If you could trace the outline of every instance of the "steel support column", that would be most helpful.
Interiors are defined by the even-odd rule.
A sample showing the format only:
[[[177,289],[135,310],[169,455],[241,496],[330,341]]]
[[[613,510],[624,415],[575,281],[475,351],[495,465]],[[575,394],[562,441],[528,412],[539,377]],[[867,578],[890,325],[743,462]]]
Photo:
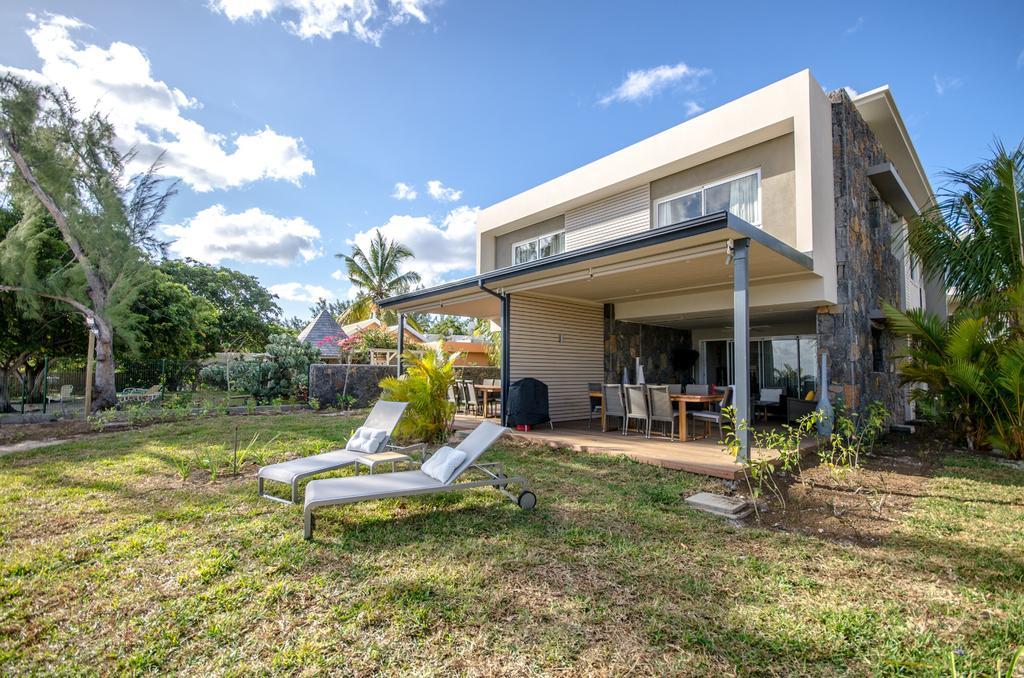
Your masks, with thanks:
[[[751,399],[750,384],[750,339],[749,316],[749,266],[748,261],[749,239],[743,238],[732,241],[732,249],[734,284],[733,306],[734,310],[734,371],[735,385],[734,400],[736,435],[740,443],[739,460],[747,462],[750,458],[750,432],[744,427],[753,423],[750,410]]]
[[[401,377],[403,370],[403,359],[406,321],[406,316],[404,313],[400,313],[398,317],[397,351],[398,353],[396,362],[397,364],[397,376]]]
[[[509,399],[508,394],[510,383],[510,315],[511,295],[504,292],[500,297],[501,301],[501,418],[503,427],[507,425]]]

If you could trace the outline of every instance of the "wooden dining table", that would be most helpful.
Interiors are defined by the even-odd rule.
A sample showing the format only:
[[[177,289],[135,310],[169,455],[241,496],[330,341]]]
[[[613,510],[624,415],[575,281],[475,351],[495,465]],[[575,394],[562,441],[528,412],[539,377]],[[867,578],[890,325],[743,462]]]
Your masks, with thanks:
[[[679,407],[679,437],[682,442],[688,439],[686,417],[686,411],[688,404],[692,403],[703,404],[711,404],[720,402],[725,394],[704,395],[680,393],[678,394],[670,394],[670,398],[672,402],[678,403]],[[607,432],[606,417],[605,419],[606,411],[603,391],[590,391],[589,394],[591,398],[601,399],[601,427],[603,432]]]
[[[501,386],[477,384],[473,387],[482,394],[483,412],[485,417],[491,416],[489,413],[489,407],[488,407],[490,395],[495,393],[500,394],[501,390]]]

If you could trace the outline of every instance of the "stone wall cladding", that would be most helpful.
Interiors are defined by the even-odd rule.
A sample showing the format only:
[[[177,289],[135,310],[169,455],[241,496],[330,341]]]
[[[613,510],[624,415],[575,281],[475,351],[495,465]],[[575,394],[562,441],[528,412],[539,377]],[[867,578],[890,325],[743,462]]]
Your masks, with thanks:
[[[898,219],[892,209],[879,198],[866,172],[869,168],[887,160],[880,144],[845,92],[841,90],[829,93],[832,111],[838,304],[818,309],[817,320],[819,349],[828,352],[830,392],[857,410],[878,399],[894,414],[894,422],[902,423],[904,416],[904,397],[891,356],[898,352],[897,339],[883,327],[880,337],[886,361],[885,372],[873,372],[871,311],[881,307],[881,299],[899,307],[904,264],[892,253],[890,224]],[[872,210],[882,210],[878,219],[873,218]]]
[[[355,407],[366,407],[371,405],[380,397],[381,391],[379,383],[384,377],[395,375],[395,366],[372,365],[314,364],[310,366],[310,381],[309,396],[319,401],[321,408],[336,404],[338,396],[345,393],[356,398]],[[462,378],[470,379],[479,384],[483,378],[500,378],[500,369],[488,366],[484,367],[467,366],[456,368],[456,373]]]
[[[636,358],[640,356],[647,383],[692,383],[692,369],[677,369],[673,366],[672,353],[675,348],[692,348],[692,336],[690,331],[636,323],[624,322],[614,319],[612,311],[605,309],[605,357],[604,361],[605,383],[621,383],[624,368],[628,368],[631,380],[636,380],[635,370]]]

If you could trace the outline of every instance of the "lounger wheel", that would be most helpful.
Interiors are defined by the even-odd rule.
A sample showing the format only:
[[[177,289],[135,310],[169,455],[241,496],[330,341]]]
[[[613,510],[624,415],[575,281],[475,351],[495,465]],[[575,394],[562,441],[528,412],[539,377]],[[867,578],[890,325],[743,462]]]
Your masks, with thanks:
[[[518,506],[524,510],[532,510],[536,505],[537,499],[535,494],[530,491],[523,491],[518,495],[517,502]]]

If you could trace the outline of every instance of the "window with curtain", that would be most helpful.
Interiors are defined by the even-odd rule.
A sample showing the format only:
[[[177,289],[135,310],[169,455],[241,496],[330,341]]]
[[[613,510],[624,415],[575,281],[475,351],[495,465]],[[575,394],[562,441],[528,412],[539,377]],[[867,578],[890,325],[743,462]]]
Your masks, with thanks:
[[[759,225],[761,220],[760,207],[759,172],[755,172],[722,182],[706,185],[696,190],[663,200],[656,205],[656,227],[667,226],[704,215],[722,211],[727,211],[752,224]]]

